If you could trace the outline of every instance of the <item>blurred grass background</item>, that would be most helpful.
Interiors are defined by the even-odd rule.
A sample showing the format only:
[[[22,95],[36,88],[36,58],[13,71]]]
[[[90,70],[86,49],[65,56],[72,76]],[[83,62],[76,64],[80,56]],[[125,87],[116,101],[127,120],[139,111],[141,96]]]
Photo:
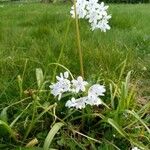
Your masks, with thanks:
[[[64,52],[62,57],[60,63],[70,69],[73,74],[78,75],[80,74],[79,61],[76,40],[75,24],[73,19],[70,16],[70,4],[37,4],[15,4],[6,4],[0,8],[0,101],[2,106],[10,103],[16,100],[19,95],[17,80],[17,75],[25,73],[24,76],[24,89],[26,89],[34,86],[35,82],[35,68],[42,68],[44,72],[45,70],[51,79],[54,68],[47,65],[53,62],[57,62],[62,45],[64,44]],[[85,78],[91,80],[96,77],[99,77],[105,80],[110,80],[117,81],[122,67],[122,62],[127,61],[124,75],[130,70],[134,70],[134,79],[140,80],[140,85],[144,91],[144,95],[148,95],[149,88],[150,68],[150,4],[138,4],[134,5],[122,4],[112,4],[109,9],[109,13],[112,14],[112,18],[110,22],[111,30],[106,33],[102,33],[98,30],[92,32],[88,23],[84,20],[80,20],[81,41],[84,59]],[[69,31],[65,42],[65,36],[68,24],[70,24]]]

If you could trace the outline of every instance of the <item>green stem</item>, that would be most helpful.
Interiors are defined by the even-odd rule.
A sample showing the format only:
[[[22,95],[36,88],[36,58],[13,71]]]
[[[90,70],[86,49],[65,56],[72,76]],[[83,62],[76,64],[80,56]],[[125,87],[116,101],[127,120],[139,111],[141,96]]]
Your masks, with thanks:
[[[23,141],[25,141],[32,129],[34,125],[35,120],[36,106],[36,102],[37,98],[36,97],[38,96],[34,95],[33,96],[33,110],[31,122],[27,130],[23,139]]]
[[[27,100],[31,99],[31,97],[26,97],[28,98],[25,98],[12,104],[6,107],[8,107],[9,108],[13,106],[23,102]]]
[[[80,72],[82,77],[84,77],[83,61],[83,58],[81,46],[80,33],[79,26],[78,17],[76,11],[76,0],[74,0],[74,4],[75,18],[76,28],[77,42],[78,49],[79,53],[80,65]]]

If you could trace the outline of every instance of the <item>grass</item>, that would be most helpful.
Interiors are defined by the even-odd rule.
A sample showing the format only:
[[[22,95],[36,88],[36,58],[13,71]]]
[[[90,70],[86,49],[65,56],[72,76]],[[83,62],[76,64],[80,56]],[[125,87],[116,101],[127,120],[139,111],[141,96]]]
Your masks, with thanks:
[[[44,75],[44,80],[52,81],[55,66],[49,64],[58,61],[59,53],[63,47],[63,54],[59,62],[65,66],[76,76],[80,75],[80,71],[76,37],[75,21],[71,19],[69,14],[70,8],[70,4],[26,4],[22,5],[9,3],[11,4],[5,4],[3,8],[0,8],[0,101],[0,109],[2,113],[1,117],[4,122],[0,122],[6,130],[6,133],[1,130],[0,147],[4,148],[13,149],[24,146],[36,137],[39,141],[38,146],[42,147],[47,134],[50,128],[49,126],[54,126],[52,129],[58,131],[59,127],[55,123],[55,119],[61,121],[65,126],[55,137],[50,147],[65,149],[93,149],[110,150],[117,149],[115,146],[121,149],[128,149],[133,145],[137,145],[140,147],[149,146],[150,140],[147,128],[149,121],[149,104],[150,50],[150,4],[124,5],[111,5],[109,10],[112,15],[110,24],[112,29],[106,33],[102,33],[99,31],[92,32],[87,22],[80,19],[80,23],[81,44],[83,52],[83,56],[85,79],[91,82],[101,82],[106,84],[108,91],[105,101],[111,110],[103,108],[95,108],[94,111],[90,108],[86,109],[84,114],[79,111],[75,113],[65,109],[61,103],[57,106],[53,105],[56,101],[47,95],[47,93],[40,93],[40,86],[38,92],[34,94],[33,89],[38,89],[35,72],[36,68],[42,68]],[[84,129],[80,129],[80,116],[85,116],[85,124]],[[128,71],[132,71],[130,85],[128,85],[128,80],[124,81]],[[18,136],[13,140],[8,137],[7,131],[14,138],[14,130]],[[71,113],[74,115],[68,117],[65,121],[62,119]],[[17,118],[14,126],[10,128],[11,123]],[[56,72],[64,71],[60,66]],[[123,113],[127,114],[128,118],[122,115]],[[109,91],[109,83],[112,90]],[[134,110],[138,114],[129,111]],[[68,27],[68,34],[65,33]],[[40,103],[37,103],[38,99],[40,99]],[[106,118],[100,117],[102,114]],[[45,88],[48,89],[47,83]],[[4,123],[8,122],[9,126]],[[23,94],[25,90],[27,94]],[[19,101],[21,103],[14,104]],[[55,117],[55,110],[57,115]],[[98,139],[98,141],[93,140]]]

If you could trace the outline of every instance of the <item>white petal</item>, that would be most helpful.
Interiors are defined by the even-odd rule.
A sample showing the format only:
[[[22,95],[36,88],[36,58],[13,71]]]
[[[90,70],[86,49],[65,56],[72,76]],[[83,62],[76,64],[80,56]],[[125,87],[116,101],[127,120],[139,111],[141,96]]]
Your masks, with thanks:
[[[84,81],[82,80],[84,79],[80,76],[76,79],[80,82]]]
[[[69,73],[67,72],[68,71],[64,72],[64,77],[67,79],[69,77]]]

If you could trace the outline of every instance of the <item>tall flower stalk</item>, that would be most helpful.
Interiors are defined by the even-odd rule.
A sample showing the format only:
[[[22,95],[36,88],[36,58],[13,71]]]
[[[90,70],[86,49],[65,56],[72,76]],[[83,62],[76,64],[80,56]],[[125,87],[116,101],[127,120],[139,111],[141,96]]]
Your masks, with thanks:
[[[110,30],[110,27],[108,23],[109,23],[109,19],[111,18],[111,15],[108,15],[107,10],[109,6],[105,6],[104,3],[104,2],[99,3],[98,0],[74,0],[74,4],[71,8],[71,10],[70,12],[72,17],[75,18],[76,26],[77,41],[79,54],[80,64],[80,69],[82,77],[84,77],[83,60],[83,58],[81,46],[80,34],[79,27],[79,23],[78,18],[80,19],[84,19],[88,20],[91,25],[91,30],[99,29],[103,32],[107,32],[105,31]]]
[[[77,43],[79,55],[80,65],[80,72],[82,77],[84,78],[84,73],[83,60],[83,56],[81,47],[80,32],[79,27],[79,23],[76,9],[76,0],[74,0],[74,9],[75,17],[76,29]]]

